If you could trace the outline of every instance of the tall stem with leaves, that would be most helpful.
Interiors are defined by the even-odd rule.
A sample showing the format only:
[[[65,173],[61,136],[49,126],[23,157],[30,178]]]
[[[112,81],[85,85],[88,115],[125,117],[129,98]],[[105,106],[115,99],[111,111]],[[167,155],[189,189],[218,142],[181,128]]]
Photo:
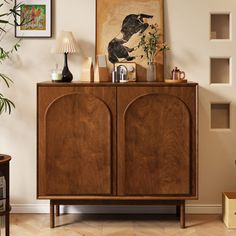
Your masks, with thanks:
[[[10,54],[11,54],[16,51],[17,51],[20,46],[20,42],[21,40],[16,41],[16,43],[9,49],[6,48],[2,45],[3,43],[4,38],[8,33],[14,25],[19,25],[16,21],[16,15],[19,15],[19,8],[20,4],[16,5],[13,2],[13,0],[1,0],[0,3],[0,56],[0,64],[2,64],[5,60],[9,58]],[[15,106],[14,104],[10,99],[6,98],[0,91],[0,115],[4,112],[8,112],[10,115],[12,108],[16,107]],[[0,80],[8,87],[10,87],[10,84],[14,82],[6,75],[0,71]],[[4,9],[8,7],[8,11]]]
[[[148,61],[148,63],[153,63],[157,54],[162,51],[170,49],[166,43],[161,42],[161,34],[159,33],[159,29],[157,24],[151,24],[147,33],[142,35],[138,47],[143,49],[144,55],[142,55],[142,57],[146,57]]]

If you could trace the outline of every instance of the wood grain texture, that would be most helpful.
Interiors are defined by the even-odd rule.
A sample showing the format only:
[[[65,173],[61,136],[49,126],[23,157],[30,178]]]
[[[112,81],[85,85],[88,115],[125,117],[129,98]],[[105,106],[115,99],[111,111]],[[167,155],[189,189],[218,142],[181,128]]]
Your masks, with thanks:
[[[176,196],[179,194],[184,197],[189,196],[197,196],[196,183],[197,185],[197,173],[196,168],[197,164],[196,143],[196,88],[186,87],[162,87],[155,86],[151,87],[119,87],[118,90],[118,140],[118,192],[120,196],[133,195],[155,195]],[[133,105],[136,101],[138,105]]]
[[[180,224],[181,228],[185,228],[186,225],[184,224],[186,223],[185,220],[185,201],[183,200],[181,201],[180,210]]]
[[[125,85],[106,83],[71,83],[59,84],[47,82],[38,84],[38,127],[38,171],[37,198],[42,199],[51,199],[51,227],[54,227],[54,205],[75,204],[169,204],[180,205],[181,227],[185,226],[185,210],[184,201],[188,199],[197,199],[198,195],[197,178],[198,169],[197,136],[197,127],[198,123],[197,116],[198,109],[197,104],[197,83],[192,83],[169,85],[165,83],[129,83]]]
[[[111,141],[111,119],[110,112],[106,105],[100,100],[93,96],[75,93],[63,96],[54,101],[50,105],[45,116],[46,130],[46,194],[51,195],[56,194],[60,195],[66,193],[70,195],[79,194],[111,194],[111,145],[109,145]]]
[[[41,88],[39,92],[39,99],[41,104],[39,114],[39,141],[41,145],[39,148],[39,159],[38,166],[39,170],[38,187],[39,195],[72,195],[111,194],[113,190],[112,184],[113,178],[112,173],[112,157],[115,157],[115,152],[112,153],[113,147],[113,140],[115,140],[112,136],[114,132],[113,128],[115,128],[111,111],[115,112],[115,107],[109,107],[112,103],[109,104],[109,99],[113,97],[114,89],[110,88],[105,89],[101,88],[95,91],[93,89],[79,88],[75,91],[68,88],[64,88],[58,92],[53,88]],[[108,105],[105,101],[108,100]]]
[[[173,96],[154,94],[149,94],[137,98],[129,104],[125,111],[124,118],[124,129],[125,136],[124,141],[125,157],[123,168],[119,173],[125,175],[124,190],[124,195],[173,194],[190,194],[190,188],[189,184],[190,178],[189,174],[190,160],[190,114],[185,104],[179,99]]]
[[[50,203],[50,228],[54,228],[55,227],[55,223],[54,210],[55,212],[54,206],[55,206],[53,202],[51,200]]]
[[[110,204],[108,203],[118,204],[122,204],[128,202],[129,204],[133,201],[137,201],[137,203],[141,204],[150,201],[152,202],[162,200],[166,201],[169,200],[180,200],[184,199],[189,200],[197,200],[199,196],[191,195],[147,195],[145,196],[141,195],[137,196],[133,195],[128,196],[120,195],[68,195],[52,195],[48,196],[44,195],[45,196],[38,196],[38,199],[45,200],[45,199],[49,199],[62,200],[87,202],[88,204],[92,204],[96,202],[104,202],[104,204]]]

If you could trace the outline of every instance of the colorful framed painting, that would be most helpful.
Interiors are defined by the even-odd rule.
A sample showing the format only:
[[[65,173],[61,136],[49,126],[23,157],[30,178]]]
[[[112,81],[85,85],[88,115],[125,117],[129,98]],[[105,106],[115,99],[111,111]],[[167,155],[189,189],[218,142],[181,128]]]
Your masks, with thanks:
[[[164,5],[163,0],[121,0],[117,1],[105,0],[96,0],[96,53],[97,55],[101,54],[106,55],[108,67],[111,73],[115,63],[132,62],[136,63],[137,81],[146,81],[146,76],[147,60],[144,55],[143,49],[138,46],[141,39],[142,35],[148,33],[152,25],[157,24],[159,29],[160,39],[163,43],[163,37],[164,19],[163,14]],[[159,52],[156,57],[155,60],[157,64],[157,80],[162,80],[164,73],[164,57],[163,52]]]
[[[51,37],[52,28],[51,17],[52,8],[51,7],[51,0],[15,0],[15,4],[18,5],[19,3],[19,15],[17,15],[16,20],[19,25],[15,27],[15,36],[18,37],[24,38],[31,37],[35,38],[46,37]]]

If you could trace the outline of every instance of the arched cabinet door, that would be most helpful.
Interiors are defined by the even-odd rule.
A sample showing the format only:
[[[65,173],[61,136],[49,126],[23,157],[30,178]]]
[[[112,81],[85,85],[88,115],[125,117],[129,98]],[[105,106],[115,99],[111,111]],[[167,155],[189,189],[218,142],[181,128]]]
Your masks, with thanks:
[[[115,105],[110,98],[114,97],[115,90],[107,88],[94,90],[93,88],[77,88],[77,91],[70,91],[70,88],[61,89],[58,92],[52,88],[45,88],[45,92],[42,87],[39,92],[40,100],[42,104],[40,114],[45,114],[39,118],[40,122],[39,132],[41,143],[40,147],[39,178],[39,195],[46,196],[57,196],[96,195],[107,195],[112,194],[112,151],[113,129]]]
[[[147,88],[138,88],[128,91],[130,88],[118,88],[118,102],[119,100],[118,111],[120,114],[118,122],[118,129],[120,133],[118,137],[118,195],[159,195],[170,195],[168,196],[190,195],[192,182],[191,177],[191,115],[188,107],[175,92],[174,88],[167,92],[166,88],[153,89]]]

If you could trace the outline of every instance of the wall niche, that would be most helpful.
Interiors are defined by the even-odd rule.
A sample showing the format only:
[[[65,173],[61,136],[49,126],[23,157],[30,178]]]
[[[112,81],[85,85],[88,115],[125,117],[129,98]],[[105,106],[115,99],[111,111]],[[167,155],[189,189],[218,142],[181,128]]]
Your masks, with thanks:
[[[210,60],[211,74],[210,83],[213,84],[229,84],[230,80],[230,58],[211,58]]]
[[[211,106],[211,128],[214,129],[229,129],[230,127],[230,104],[228,103],[212,103]]]
[[[215,14],[211,14],[211,24],[210,39],[230,39],[230,14],[221,13]]]

